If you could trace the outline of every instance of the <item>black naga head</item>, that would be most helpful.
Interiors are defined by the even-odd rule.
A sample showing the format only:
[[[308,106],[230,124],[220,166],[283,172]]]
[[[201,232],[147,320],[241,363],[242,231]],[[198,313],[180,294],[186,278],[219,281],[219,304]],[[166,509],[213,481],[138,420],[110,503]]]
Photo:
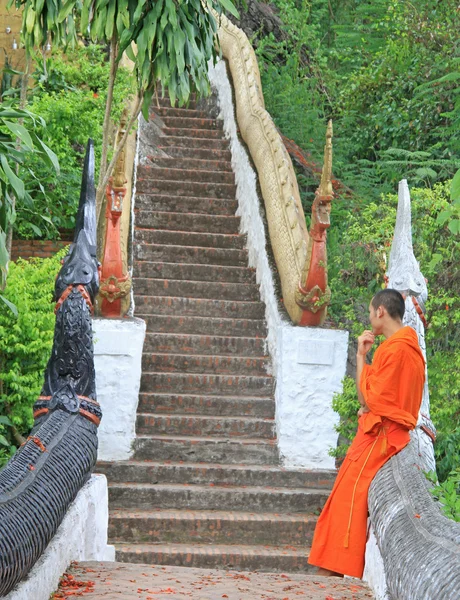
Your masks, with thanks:
[[[99,283],[98,264],[96,256],[96,219],[94,169],[94,142],[89,139],[85,160],[79,206],[76,221],[74,240],[64,261],[55,283],[56,321],[53,348],[45,375],[45,381],[40,401],[48,401],[47,408],[51,411],[59,407],[71,412],[78,411],[81,397],[96,400],[91,317],[93,306]]]
[[[57,277],[55,287],[55,296],[57,301],[69,286],[80,285],[84,286],[93,303],[97,293],[99,284],[98,265],[96,254],[96,213],[94,171],[95,160],[94,155],[94,142],[89,139],[85,158],[79,206],[76,221],[74,240],[70,247],[69,251],[63,262],[63,266]]]

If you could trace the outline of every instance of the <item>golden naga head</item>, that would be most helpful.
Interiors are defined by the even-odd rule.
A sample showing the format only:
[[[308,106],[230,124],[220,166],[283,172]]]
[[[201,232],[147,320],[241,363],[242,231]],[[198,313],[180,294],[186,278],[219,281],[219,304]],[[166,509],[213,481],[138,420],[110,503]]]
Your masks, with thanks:
[[[332,134],[333,136],[332,120],[329,120],[326,133],[326,142],[324,150],[324,160],[320,184],[315,193],[315,199],[312,206],[312,228],[317,226],[322,230],[327,229],[330,225],[331,202],[334,196],[332,184]]]

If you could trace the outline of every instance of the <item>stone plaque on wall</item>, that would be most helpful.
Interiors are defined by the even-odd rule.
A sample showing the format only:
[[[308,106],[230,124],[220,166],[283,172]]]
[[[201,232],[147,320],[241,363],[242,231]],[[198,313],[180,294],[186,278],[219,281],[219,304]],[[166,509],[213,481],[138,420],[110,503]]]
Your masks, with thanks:
[[[335,343],[327,340],[302,340],[298,342],[297,362],[302,364],[321,365],[332,365],[334,361],[334,357]]]

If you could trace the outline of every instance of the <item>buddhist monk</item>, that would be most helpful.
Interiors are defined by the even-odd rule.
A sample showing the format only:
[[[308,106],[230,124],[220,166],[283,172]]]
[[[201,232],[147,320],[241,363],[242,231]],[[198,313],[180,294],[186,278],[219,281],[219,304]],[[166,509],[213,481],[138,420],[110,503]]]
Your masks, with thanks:
[[[367,536],[368,490],[374,476],[387,460],[407,445],[410,439],[409,432],[416,425],[421,402],[425,376],[425,364],[415,331],[402,323],[405,307],[404,299],[400,293],[392,289],[385,289],[375,295],[369,306],[369,315],[372,331],[364,331],[358,339],[356,384],[361,407],[358,413],[358,430],[339,471],[331,494],[318,520],[309,558],[310,563],[319,567],[318,575],[346,575],[362,578],[364,567],[364,559]],[[385,338],[375,353],[372,365],[366,364],[365,357],[380,334]]]

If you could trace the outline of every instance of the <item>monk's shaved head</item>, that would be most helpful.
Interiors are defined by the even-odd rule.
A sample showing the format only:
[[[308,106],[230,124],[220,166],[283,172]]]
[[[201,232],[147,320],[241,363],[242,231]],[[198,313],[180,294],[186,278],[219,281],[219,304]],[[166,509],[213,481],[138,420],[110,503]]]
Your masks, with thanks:
[[[395,289],[387,288],[376,293],[371,302],[372,307],[376,310],[381,306],[385,308],[389,316],[393,319],[402,320],[405,312],[405,302],[403,296]]]

